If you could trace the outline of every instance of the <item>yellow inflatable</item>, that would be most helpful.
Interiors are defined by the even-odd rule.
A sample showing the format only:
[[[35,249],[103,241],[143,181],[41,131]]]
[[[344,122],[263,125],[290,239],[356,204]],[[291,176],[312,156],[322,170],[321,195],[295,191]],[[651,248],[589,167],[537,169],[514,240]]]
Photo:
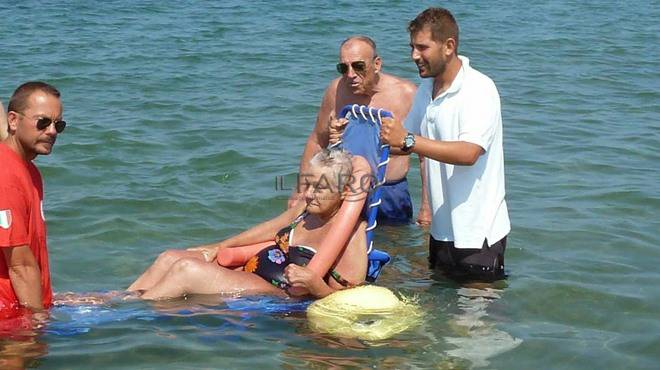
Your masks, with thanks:
[[[372,285],[367,285],[349,289],[337,291],[326,297],[312,303],[307,310],[307,315],[310,327],[313,331],[335,335],[341,337],[356,338],[366,340],[380,340],[385,339],[419,324],[422,318],[421,310],[417,304],[410,299],[404,297],[400,299],[389,289]]]

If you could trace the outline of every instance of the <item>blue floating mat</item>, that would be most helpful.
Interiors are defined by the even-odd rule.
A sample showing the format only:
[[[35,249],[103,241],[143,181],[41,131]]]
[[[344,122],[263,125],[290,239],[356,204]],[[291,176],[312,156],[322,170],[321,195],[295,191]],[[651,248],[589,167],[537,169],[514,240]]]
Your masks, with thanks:
[[[116,322],[121,322],[136,319],[140,319],[153,320],[157,317],[157,313],[143,305],[141,308],[135,307],[117,307],[98,305],[64,305],[52,307],[51,312],[51,319],[46,329],[46,333],[62,336],[68,336],[87,333],[92,329]]]
[[[114,302],[106,304],[93,304],[59,305],[53,307],[50,311],[51,316],[50,321],[44,331],[48,334],[59,336],[73,336],[87,333],[94,329],[118,323],[134,320],[148,321],[169,320],[174,318],[191,317],[201,315],[222,315],[223,313],[234,312],[240,313],[240,318],[247,319],[261,315],[280,314],[304,312],[312,301],[306,300],[300,300],[263,296],[257,297],[233,298],[227,298],[214,307],[190,304],[190,308],[171,310],[160,310],[152,306],[148,301]]]
[[[245,298],[235,298],[224,301],[228,308],[235,311],[261,312],[271,314],[298,312],[304,312],[312,301],[310,300],[296,300],[271,297],[247,297]]]

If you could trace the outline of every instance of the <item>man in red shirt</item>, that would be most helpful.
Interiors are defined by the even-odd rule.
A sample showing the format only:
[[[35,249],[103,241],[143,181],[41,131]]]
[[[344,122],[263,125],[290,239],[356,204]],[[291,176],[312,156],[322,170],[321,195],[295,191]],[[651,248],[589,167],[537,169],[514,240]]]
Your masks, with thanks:
[[[14,316],[25,309],[35,312],[39,312],[53,305],[46,240],[46,228],[43,210],[43,190],[42,179],[39,171],[32,161],[39,155],[49,155],[58,135],[62,132],[66,124],[62,119],[62,107],[59,91],[51,85],[41,82],[27,82],[16,89],[9,102],[7,116],[7,136],[0,144],[0,319]]]

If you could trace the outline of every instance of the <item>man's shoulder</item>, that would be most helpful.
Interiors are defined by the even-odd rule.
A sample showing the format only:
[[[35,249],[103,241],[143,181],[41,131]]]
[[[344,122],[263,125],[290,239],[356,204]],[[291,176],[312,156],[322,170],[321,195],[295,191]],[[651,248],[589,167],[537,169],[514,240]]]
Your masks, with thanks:
[[[330,81],[326,88],[326,92],[336,92],[339,86],[339,85],[341,78],[342,77],[337,77]]]
[[[403,93],[414,94],[417,88],[414,83],[408,80],[394,75],[388,74],[383,73],[382,75],[385,80],[387,87],[395,89]]]
[[[4,162],[4,166],[0,170],[0,187],[4,189],[14,188],[15,189],[21,189],[25,187],[27,182],[30,181],[31,177],[30,173],[27,167],[16,162],[11,158],[4,158],[0,156],[0,160]],[[41,177],[39,171],[33,163],[29,163],[30,168],[34,168],[35,175],[39,180]]]
[[[2,168],[4,169],[0,169],[0,189],[8,191],[12,189],[16,190],[24,188],[25,184],[25,174],[18,171],[13,171],[7,168]]]
[[[482,72],[476,69],[472,65],[471,64],[467,70],[466,81],[468,81],[470,85],[479,88],[491,88],[496,89],[495,83],[489,76]]]
[[[21,177],[20,175],[8,171],[0,170],[0,198],[5,199],[17,197],[25,197],[28,192],[27,184],[24,177]]]

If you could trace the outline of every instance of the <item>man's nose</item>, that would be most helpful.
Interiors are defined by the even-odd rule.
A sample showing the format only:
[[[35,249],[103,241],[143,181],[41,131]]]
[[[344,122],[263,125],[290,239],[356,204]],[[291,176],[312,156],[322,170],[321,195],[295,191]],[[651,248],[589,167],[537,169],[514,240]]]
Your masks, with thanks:
[[[50,136],[56,136],[57,134],[56,128],[55,126],[55,122],[51,122],[45,129],[45,133]]]
[[[418,51],[417,50],[413,48],[411,51],[411,57],[413,61],[416,61],[420,59],[420,55]]]
[[[347,73],[347,77],[352,78],[354,78],[358,76],[356,72],[352,66],[352,65],[349,64]]]

